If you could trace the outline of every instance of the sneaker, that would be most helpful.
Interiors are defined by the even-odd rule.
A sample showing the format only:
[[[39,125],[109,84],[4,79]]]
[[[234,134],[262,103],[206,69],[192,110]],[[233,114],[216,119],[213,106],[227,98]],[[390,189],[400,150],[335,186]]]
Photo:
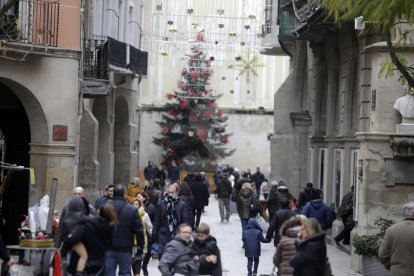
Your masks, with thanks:
[[[336,245],[340,247],[341,246],[339,242],[335,237],[334,240],[336,244]]]
[[[229,223],[229,219],[227,217],[226,222]]]

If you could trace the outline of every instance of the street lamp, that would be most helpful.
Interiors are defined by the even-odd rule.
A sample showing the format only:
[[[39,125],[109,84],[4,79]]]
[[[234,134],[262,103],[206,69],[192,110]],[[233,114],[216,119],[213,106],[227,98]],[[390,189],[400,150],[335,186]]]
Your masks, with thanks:
[[[115,15],[117,18],[117,40],[119,40],[119,16],[117,12],[113,9],[109,9],[111,8],[105,10],[108,11],[112,11]]]
[[[142,28],[138,22],[133,20],[131,21],[129,21],[128,24],[131,23],[135,23],[138,27],[140,31],[139,38],[139,49],[141,48],[142,34]]]

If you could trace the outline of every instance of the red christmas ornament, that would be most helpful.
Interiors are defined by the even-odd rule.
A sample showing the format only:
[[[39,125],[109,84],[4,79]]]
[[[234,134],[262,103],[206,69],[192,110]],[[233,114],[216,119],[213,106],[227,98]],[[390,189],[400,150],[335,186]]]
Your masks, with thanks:
[[[162,132],[165,134],[167,134],[169,131],[168,127],[164,126],[162,129]]]
[[[187,95],[191,97],[197,96],[196,95],[196,93],[195,92],[191,92]]]
[[[203,129],[199,129],[198,131],[197,129],[197,135],[200,139],[200,140],[204,141],[205,139],[205,131]]]
[[[227,137],[225,135],[222,139],[222,143],[225,144],[227,144],[229,142]]]
[[[200,74],[199,73],[197,70],[192,70],[191,73],[191,77],[195,79],[196,78],[198,78]]]
[[[216,104],[215,100],[211,100],[213,101],[210,101],[209,106],[212,107],[216,107],[217,106],[217,102]]]
[[[178,83],[178,87],[182,90],[186,90],[187,88],[187,84],[182,81],[181,81]]]
[[[204,88],[204,93],[207,94],[212,92],[214,90],[210,88]]]
[[[220,111],[217,112],[217,114],[220,118],[221,117],[224,115],[224,112],[220,110]]]
[[[184,109],[187,107],[188,107],[188,102],[184,100],[181,99],[179,104],[179,108],[183,110]]]
[[[170,147],[166,150],[170,153],[173,153],[175,151]]]
[[[204,35],[200,34],[197,34],[196,38],[198,42],[199,41],[204,41]]]
[[[208,76],[210,76],[212,73],[212,69],[210,68],[204,68],[203,73],[207,75]]]
[[[210,111],[206,111],[204,114],[204,116],[207,120],[211,119],[212,115]]]
[[[168,115],[175,116],[177,115],[177,112],[174,110],[170,110],[168,113],[170,114]]]

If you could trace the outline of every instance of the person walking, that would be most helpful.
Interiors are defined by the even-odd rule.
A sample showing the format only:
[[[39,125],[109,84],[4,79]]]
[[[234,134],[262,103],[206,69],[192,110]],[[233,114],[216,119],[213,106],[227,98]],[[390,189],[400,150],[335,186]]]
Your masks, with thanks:
[[[183,275],[188,276],[198,276],[198,257],[193,247],[193,242],[191,241],[192,231],[192,227],[186,223],[180,224],[177,228],[177,234],[165,247],[164,253],[161,258],[159,263],[158,268],[163,276]]]
[[[301,229],[298,235],[300,241],[297,246],[297,252],[289,261],[290,266],[293,267],[295,276],[324,276],[327,254],[327,250],[325,242],[325,232],[321,232],[320,226],[317,220],[312,218],[310,219],[302,219],[302,224]]]
[[[87,258],[80,269],[79,266],[80,257],[75,250],[72,252],[67,272],[73,275],[84,275],[82,272],[90,275],[101,276],[105,275],[105,253],[107,250],[112,237],[114,226],[117,222],[116,212],[111,204],[105,204],[98,209],[97,212],[96,217],[86,217],[73,229],[65,240],[65,244],[66,250],[72,250],[72,248],[80,243],[86,248]]]
[[[280,231],[281,237],[279,244],[277,246],[275,254],[273,260],[274,265],[278,268],[278,276],[293,276],[294,269],[290,266],[289,262],[292,257],[296,254],[296,245],[295,245],[298,240],[298,235],[301,229],[301,224],[302,224],[300,215],[293,217],[283,223]]]
[[[156,166],[152,161],[148,161],[148,165],[144,169],[145,186],[147,187],[151,181],[152,180],[156,178],[157,178],[158,170]]]
[[[313,218],[317,219],[323,231],[325,231],[330,228],[331,228],[333,220],[332,217],[332,213],[330,207],[321,200],[321,196],[322,194],[320,190],[316,190],[314,194],[313,195],[313,200],[312,200],[306,204],[301,213],[307,217],[308,218]]]
[[[216,192],[218,200],[219,206],[219,211],[221,219],[221,222],[229,222],[230,214],[230,198],[232,191],[232,187],[230,182],[227,177],[227,174],[223,174],[219,179],[217,183]]]
[[[188,223],[189,220],[187,207],[185,203],[181,201],[177,194],[177,186],[173,184],[168,187],[168,193],[166,197],[160,202],[157,208],[157,212],[155,218],[153,222],[153,229],[152,238],[154,243],[158,243],[158,254],[160,257],[163,253],[165,245],[171,241],[174,237],[176,233],[178,226],[183,223]]]
[[[179,181],[180,177],[180,168],[177,164],[175,160],[172,160],[170,166],[168,168],[168,177],[170,181],[170,183],[173,183]]]
[[[106,186],[105,190],[106,194],[100,198],[98,198],[95,202],[94,206],[95,210],[97,210],[109,200],[113,198],[114,185],[112,184],[110,184]]]
[[[284,222],[297,214],[291,210],[290,211],[289,204],[289,200],[285,199],[282,199],[281,204],[282,209],[279,210],[275,212],[276,213],[272,216],[272,220],[270,223],[266,236],[267,239],[271,239],[272,236],[274,236],[274,245],[276,248],[279,243],[281,237],[280,234],[280,229]]]
[[[197,237],[194,241],[194,249],[199,257],[199,275],[222,276],[222,272],[221,259],[220,251],[217,245],[217,241],[214,237],[210,235],[210,228],[206,223],[201,223],[196,230]]]
[[[242,229],[242,241],[243,239],[243,233],[246,229],[249,218],[253,218],[257,215],[257,211],[256,211],[252,209],[253,205],[255,205],[255,200],[257,203],[257,199],[253,191],[253,189],[250,183],[244,183],[240,191],[237,203],[237,210],[241,221]]]
[[[354,186],[352,186],[351,191],[346,194],[342,199],[341,205],[339,209],[338,210],[337,217],[341,219],[344,226],[343,230],[337,235],[334,239],[337,245],[340,246],[339,242],[343,240],[343,244],[345,245],[349,245],[350,243],[350,234],[353,228],[353,202],[354,190]]]
[[[277,185],[276,185],[271,188],[267,202],[268,209],[269,213],[269,221],[272,221],[272,217],[275,212],[282,208],[281,204],[281,200],[284,199],[290,200],[290,196],[289,191],[284,181],[280,180]]]
[[[261,173],[260,168],[261,167],[257,167],[256,170],[256,171],[252,176],[251,178],[255,185],[256,193],[257,198],[260,198],[260,194],[261,186],[265,179],[265,177],[263,173]]]
[[[312,200],[312,196],[315,191],[313,188],[313,184],[309,182],[309,183],[306,184],[306,188],[300,193],[299,197],[298,206],[301,211],[305,205],[310,201]]]
[[[413,263],[414,255],[414,201],[403,205],[403,212],[404,220],[396,223],[387,229],[382,243],[380,245],[378,257],[380,261],[386,268],[390,270],[390,276],[412,276],[414,271],[414,261]]]
[[[208,187],[206,186],[200,173],[196,173],[194,179],[194,180],[190,185],[191,190],[194,197],[194,219],[195,223],[193,229],[196,229],[200,223],[200,221],[202,213],[204,207],[208,205],[209,199],[209,194]]]
[[[149,186],[147,187],[147,191],[146,191],[149,197],[148,199],[150,203],[151,203],[155,206],[159,206],[158,205],[163,196],[163,192],[161,191],[162,189],[160,185],[160,181],[159,179],[155,179],[151,181]]]
[[[195,200],[189,185],[187,182],[183,182],[179,187],[179,191],[178,194],[181,200],[182,201],[186,204],[188,213],[188,217],[189,221],[188,221],[190,225],[194,225],[194,202]]]
[[[243,232],[243,240],[245,247],[245,255],[247,258],[247,266],[248,276],[256,276],[259,264],[259,259],[261,252],[261,242],[266,243],[271,242],[263,236],[262,231],[258,223],[255,218],[249,218],[246,228]]]
[[[118,267],[118,275],[120,276],[131,275],[132,255],[132,250],[134,245],[134,241],[136,241],[138,255],[142,255],[144,244],[144,234],[141,219],[136,208],[125,201],[125,189],[123,185],[117,184],[114,188],[114,196],[111,203],[117,214],[118,222],[113,233],[111,243],[109,249],[106,253],[105,268],[105,276],[115,276]]]

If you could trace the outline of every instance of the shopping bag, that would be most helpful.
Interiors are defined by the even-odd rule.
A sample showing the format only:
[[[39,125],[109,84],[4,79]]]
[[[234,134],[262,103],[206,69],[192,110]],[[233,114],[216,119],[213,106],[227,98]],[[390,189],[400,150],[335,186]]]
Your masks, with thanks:
[[[151,247],[151,255],[153,259],[158,259],[159,250],[158,245],[157,243],[153,243]]]
[[[61,256],[59,252],[55,252],[54,256],[52,260],[51,266],[53,269],[53,276],[62,276],[62,271]]]
[[[257,215],[256,219],[259,225],[263,232],[267,232],[267,231],[269,227],[269,225],[261,215],[259,215],[261,214]]]

